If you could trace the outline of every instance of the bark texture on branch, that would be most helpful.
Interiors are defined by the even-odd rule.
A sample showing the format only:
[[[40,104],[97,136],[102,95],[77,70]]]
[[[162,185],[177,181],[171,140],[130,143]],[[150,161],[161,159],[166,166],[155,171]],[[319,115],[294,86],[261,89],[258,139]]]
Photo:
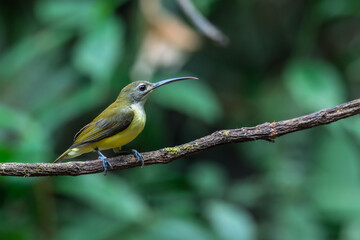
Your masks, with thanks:
[[[252,127],[245,127],[237,129],[220,130],[206,136],[178,146],[165,148],[155,151],[143,153],[145,161],[145,165],[158,164],[165,164],[177,159],[223,144],[261,140],[273,141],[273,139],[286,134],[327,124],[356,115],[360,113],[360,98],[349,102],[345,103],[332,108],[324,109],[311,114],[287,120],[269,123],[265,123]],[[61,163],[0,163],[0,176],[46,176],[69,175],[73,176],[103,172],[102,160],[93,160],[89,161],[76,161]],[[142,165],[131,155],[108,158],[113,167],[112,171],[136,167]]]

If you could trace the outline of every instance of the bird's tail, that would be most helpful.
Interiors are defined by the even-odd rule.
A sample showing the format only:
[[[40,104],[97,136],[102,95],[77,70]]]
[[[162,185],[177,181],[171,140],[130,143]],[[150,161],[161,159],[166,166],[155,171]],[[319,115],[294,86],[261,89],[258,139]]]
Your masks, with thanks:
[[[54,163],[62,161],[64,159],[73,158],[78,156],[82,154],[83,152],[78,148],[70,148],[67,150],[57,158],[54,162]]]

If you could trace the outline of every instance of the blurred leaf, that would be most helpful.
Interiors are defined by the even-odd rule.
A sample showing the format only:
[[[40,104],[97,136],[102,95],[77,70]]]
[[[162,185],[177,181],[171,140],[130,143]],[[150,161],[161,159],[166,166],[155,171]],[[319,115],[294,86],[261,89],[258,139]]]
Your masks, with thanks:
[[[191,185],[195,187],[198,193],[202,194],[206,196],[221,196],[226,190],[227,183],[226,174],[222,167],[214,163],[208,162],[201,162],[193,165],[188,175],[188,179]]]
[[[123,26],[118,18],[108,18],[98,24],[91,30],[85,34],[77,45],[73,56],[75,65],[79,70],[91,76],[95,80],[109,80],[115,70],[116,65],[122,54],[123,42]]]
[[[165,107],[179,111],[187,115],[199,118],[205,122],[210,124],[215,122],[220,119],[222,115],[222,111],[221,106],[216,96],[203,80],[191,80],[187,82],[176,83],[170,86],[162,87],[155,92],[152,97],[157,103]]]
[[[102,101],[104,96],[98,92],[106,91],[98,84],[94,84],[89,86],[83,87],[73,93],[65,98],[62,96],[55,98],[49,107],[45,109],[39,114],[39,118],[44,124],[47,128],[52,130],[70,119],[79,116],[90,109],[92,109]],[[58,115],[59,111],[63,113]]]
[[[59,68],[59,61],[62,53],[60,49],[50,51],[52,52],[50,53],[43,54],[41,58],[37,57],[23,67],[20,72],[15,75],[10,77],[11,81],[4,83],[6,86],[6,91],[0,91],[0,100],[6,101],[10,105],[20,109],[24,109],[28,112],[34,113],[32,111],[38,104],[51,102],[56,96],[60,96],[62,92],[61,90],[66,91],[69,86],[76,84],[73,78],[68,79],[60,79],[52,80],[52,77]],[[50,87],[55,84],[57,87]]]
[[[6,80],[10,80],[12,76],[19,73],[25,67],[29,64],[36,58],[57,48],[63,44],[69,39],[70,35],[66,32],[48,30],[50,31],[43,31],[20,40],[18,44],[8,50],[5,54],[1,55],[0,62],[0,83]]]
[[[194,0],[193,3],[197,9],[198,10],[203,14],[206,16],[207,16],[216,8],[214,7],[217,2],[217,0]]]
[[[293,205],[289,206],[282,204],[278,206],[278,208],[274,209],[275,214],[273,215],[276,219],[275,221],[271,221],[270,226],[270,239],[286,240],[290,239],[295,240],[318,240],[325,239],[319,222],[317,222],[315,213],[309,208],[305,206],[299,205]]]
[[[127,239],[140,240],[170,240],[168,239],[175,240],[193,239],[200,240],[209,240],[214,239],[206,229],[205,229],[198,223],[189,219],[184,219],[168,218],[164,216],[157,220],[153,220],[148,224],[150,225],[147,230],[142,229],[142,231],[139,231],[135,236]]]
[[[261,183],[255,181],[251,179],[252,180],[241,180],[235,183],[231,188],[229,192],[229,196],[232,201],[238,202],[242,205],[244,205],[247,207],[252,207],[257,204],[261,197],[263,197],[265,190],[261,187]]]
[[[353,15],[357,15],[359,10],[360,10],[360,2],[356,0],[348,0],[344,1],[332,0],[322,0],[317,2],[316,7],[316,13],[321,16],[322,16],[327,19],[329,18],[342,17],[347,17]]]
[[[91,0],[82,1],[56,0],[48,1],[42,0],[37,2],[35,10],[36,10],[37,15],[41,21],[52,24],[54,28],[59,27],[68,29],[79,28],[83,30],[88,29],[95,25],[105,17],[112,15],[117,7],[124,3],[127,0],[118,0],[114,1],[110,0],[105,1]]]
[[[43,0],[37,2],[35,10],[38,16],[43,22],[51,23],[56,25],[56,26],[68,28],[79,27],[86,27],[94,24],[94,20],[97,20],[99,17],[99,8],[96,8],[100,5],[95,3],[97,1],[60,1],[62,0],[50,1]]]
[[[312,189],[312,194],[319,207],[328,214],[339,219],[345,218],[346,219],[360,215],[360,208],[359,204],[360,198],[360,191],[359,187],[360,181],[360,177],[359,154],[357,148],[352,141],[350,141],[342,134],[330,137],[322,137],[316,148],[315,162],[314,177],[311,183]]]
[[[105,177],[100,174],[96,175],[88,175],[77,178],[64,177],[58,183],[57,188],[60,192],[69,196],[72,196],[94,208],[110,216],[116,217],[117,219],[131,221],[139,221],[145,216],[148,210],[147,207],[139,195],[126,185],[127,184],[118,178],[109,176]]]
[[[46,134],[39,124],[24,114],[16,111],[4,105],[0,105],[0,126],[1,130],[0,137],[0,142],[10,150],[10,154],[5,154],[11,158],[7,159],[1,159],[1,161],[28,162],[45,162],[48,155],[51,150],[49,148],[51,145],[47,139],[47,135]]]
[[[205,214],[213,228],[220,238],[224,240],[249,240],[256,239],[256,226],[251,216],[244,210],[240,208],[224,202],[216,201],[212,201],[207,204],[205,210]]]
[[[335,68],[328,63],[324,62],[309,60],[295,60],[285,70],[284,77],[285,83],[296,102],[301,106],[308,111],[314,111],[322,109],[322,108],[331,107],[341,103],[345,100],[345,91],[341,81],[341,77]]]
[[[358,142],[360,142],[360,119],[359,115],[352,117],[340,122],[341,126],[345,129],[346,129],[349,134],[356,137]]]
[[[64,99],[65,95],[68,99],[70,94],[69,89],[74,88],[74,85],[76,85],[80,82],[78,74],[75,72],[73,68],[68,67],[52,69],[51,67],[43,63],[47,68],[51,68],[52,71],[42,75],[43,80],[38,83],[42,85],[41,89],[35,86],[39,85],[32,82],[34,90],[31,91],[32,95],[35,91],[37,96],[32,96],[31,102],[33,103],[30,109],[36,113],[50,109],[54,106],[59,106],[59,99]],[[30,90],[29,86],[27,89]],[[73,104],[76,105],[76,103]]]
[[[64,215],[62,219],[66,220],[66,224],[64,224],[57,235],[56,239],[63,240],[63,239],[72,240],[85,239],[90,240],[107,239],[111,239],[111,236],[115,234],[128,225],[121,221],[115,221],[114,219],[108,218],[96,212],[80,212],[76,211],[76,218],[73,216],[74,212],[69,212],[63,210],[59,215]]]
[[[356,51],[356,55],[355,59],[348,64],[346,70],[346,76],[350,81],[351,82],[360,82],[360,56],[359,56]]]
[[[360,219],[358,218],[347,223],[342,230],[341,235],[339,239],[344,240],[360,240]]]

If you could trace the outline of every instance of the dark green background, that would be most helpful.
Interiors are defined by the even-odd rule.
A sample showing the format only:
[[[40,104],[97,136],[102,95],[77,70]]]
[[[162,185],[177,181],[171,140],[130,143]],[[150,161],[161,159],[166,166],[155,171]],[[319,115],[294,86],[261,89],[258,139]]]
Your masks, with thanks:
[[[280,137],[275,143],[260,141],[221,146],[169,164],[112,172],[105,177],[101,174],[73,177],[26,178],[14,177],[0,177],[0,239],[149,239],[163,240],[174,239],[315,240],[330,239],[353,240],[360,239],[360,117],[356,116],[328,125]],[[202,80],[175,83],[158,89],[146,103],[147,124],[143,133],[128,146],[145,151],[181,144],[220,129],[254,126],[261,123],[288,119],[336,105],[359,97],[360,83],[360,0],[354,0],[228,0],[195,0],[197,8],[229,37],[230,43],[224,48],[206,39],[202,39],[202,46],[176,66],[155,68],[150,81],[189,75],[198,77]],[[149,27],[137,1],[35,1],[15,1],[0,2],[0,162],[51,162],[71,144],[73,135],[115,99],[120,89],[131,81],[131,71],[139,53]],[[196,31],[173,1],[164,1],[166,10]]]

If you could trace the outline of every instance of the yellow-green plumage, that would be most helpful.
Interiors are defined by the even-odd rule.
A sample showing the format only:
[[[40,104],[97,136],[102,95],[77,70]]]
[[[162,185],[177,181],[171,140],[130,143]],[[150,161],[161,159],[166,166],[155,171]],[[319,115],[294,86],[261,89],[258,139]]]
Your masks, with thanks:
[[[146,116],[142,104],[138,103],[133,104],[120,94],[117,100],[113,103],[91,122],[82,129],[75,136],[73,145],[59,157],[54,161],[57,162],[63,159],[73,158],[92,151],[96,148],[100,150],[106,150],[116,148],[120,148],[136,138],[144,128],[146,119]],[[117,128],[120,130],[112,134],[108,133]]]
[[[76,157],[95,150],[119,149],[123,146],[130,142],[138,136],[144,128],[146,120],[146,115],[144,109],[144,105],[151,92],[156,88],[165,84],[176,81],[190,79],[197,79],[192,77],[185,77],[166,80],[156,83],[152,83],[145,81],[134,82],[123,88],[115,102],[113,103],[107,108],[90,123],[84,127],[75,135],[73,145],[54,161],[57,162],[62,160]]]
[[[57,162],[63,159],[74,158],[88,152],[94,151],[94,148],[98,148],[100,150],[106,150],[116,148],[120,148],[130,142],[134,139],[141,133],[144,128],[146,120],[146,116],[143,108],[139,106],[135,106],[129,107],[129,111],[135,112],[134,117],[128,127],[112,136],[110,136],[93,143],[87,143],[82,145],[82,143],[89,139],[93,139],[96,135],[100,136],[105,132],[101,129],[98,128],[93,124],[97,121],[104,118],[105,113],[109,117],[113,116],[114,118],[116,115],[118,110],[113,102],[102,114],[101,114],[93,120],[90,124],[86,125],[86,129],[80,133],[78,137],[75,139],[74,143],[67,151],[57,158],[55,162]]]

